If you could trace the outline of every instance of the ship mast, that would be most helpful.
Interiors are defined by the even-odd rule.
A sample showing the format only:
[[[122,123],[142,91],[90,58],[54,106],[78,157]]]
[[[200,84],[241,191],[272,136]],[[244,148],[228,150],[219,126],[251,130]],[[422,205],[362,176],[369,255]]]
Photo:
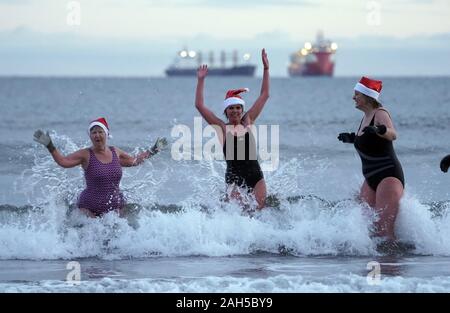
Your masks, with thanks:
[[[222,50],[220,54],[220,57],[221,67],[224,68],[226,67],[226,52]]]
[[[203,56],[201,51],[200,50],[197,54],[197,61],[199,66],[201,66],[203,62]]]
[[[211,68],[212,67],[214,66],[214,53],[215,52],[211,51],[209,53],[209,60],[208,62]]]
[[[239,51],[235,50],[234,49],[232,59],[233,63],[234,64],[232,65],[236,67],[238,64],[238,52]]]

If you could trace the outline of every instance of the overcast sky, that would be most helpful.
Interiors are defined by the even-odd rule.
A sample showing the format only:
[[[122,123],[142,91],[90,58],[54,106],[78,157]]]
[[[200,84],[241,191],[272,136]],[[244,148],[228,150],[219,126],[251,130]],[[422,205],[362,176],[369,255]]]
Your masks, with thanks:
[[[164,69],[172,60],[176,52],[184,46],[194,49],[221,51],[237,50],[252,53],[254,62],[259,62],[258,53],[262,47],[267,47],[274,75],[286,76],[286,67],[289,61],[289,54],[300,48],[305,40],[313,40],[319,29],[324,31],[325,36],[337,42],[340,47],[336,56],[336,76],[368,74],[379,75],[450,75],[450,0],[381,0],[376,1],[358,0],[230,0],[82,0],[76,1],[54,0],[0,0],[0,75],[115,75],[162,76]]]

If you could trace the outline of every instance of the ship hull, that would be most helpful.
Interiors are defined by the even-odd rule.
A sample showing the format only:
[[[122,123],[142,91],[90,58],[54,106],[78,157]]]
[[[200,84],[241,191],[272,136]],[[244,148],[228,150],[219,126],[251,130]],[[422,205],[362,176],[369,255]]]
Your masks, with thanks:
[[[227,68],[212,68],[208,69],[208,75],[211,76],[254,76],[255,71],[257,66],[247,65],[242,66],[238,66]],[[197,76],[197,68],[168,68],[165,72],[167,76]]]
[[[307,62],[299,64],[296,64],[296,66],[291,66],[289,69],[289,75],[292,76],[333,76],[334,70],[334,63],[331,59],[331,53],[326,53],[318,52],[314,53],[316,61],[312,62]]]
[[[311,64],[303,64],[305,65],[301,67],[293,68],[289,69],[289,75],[292,76],[327,76],[332,77],[334,73],[334,64],[330,64],[325,67],[326,68],[322,67],[315,63]]]
[[[335,62],[334,61],[334,55],[337,49],[337,45],[323,39],[322,36],[318,36],[317,42],[313,45],[309,43],[301,50],[291,55],[291,63],[288,68],[288,74],[291,76],[325,76],[332,77],[334,73]]]

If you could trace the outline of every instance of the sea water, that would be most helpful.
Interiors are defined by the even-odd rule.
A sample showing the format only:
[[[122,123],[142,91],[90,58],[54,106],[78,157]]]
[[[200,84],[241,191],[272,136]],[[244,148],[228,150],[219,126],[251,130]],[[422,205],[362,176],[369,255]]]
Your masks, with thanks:
[[[194,107],[195,78],[4,78],[0,83],[0,291],[11,292],[372,292],[450,292],[450,176],[439,170],[440,159],[450,153],[448,142],[450,115],[450,78],[383,78],[382,104],[389,110],[398,133],[394,146],[405,173],[406,186],[396,226],[398,239],[415,244],[415,250],[395,255],[384,255],[377,252],[376,241],[371,238],[372,223],[377,218],[370,209],[355,198],[363,181],[360,160],[353,147],[337,140],[338,133],[356,131],[362,116],[352,101],[353,87],[358,78],[272,79],[270,97],[256,125],[279,126],[278,168],[264,173],[270,200],[268,208],[251,214],[242,211],[237,203],[223,203],[225,162],[220,160],[174,160],[170,146],[180,138],[170,136],[174,127],[181,125],[194,129],[194,118],[200,116]],[[167,149],[138,167],[124,168],[121,186],[129,204],[126,219],[111,213],[99,219],[89,219],[78,212],[75,201],[85,185],[82,168],[63,169],[57,166],[45,148],[32,140],[35,129],[49,130],[56,147],[65,155],[90,145],[87,129],[89,121],[101,116],[107,117],[113,137],[108,143],[133,155],[150,147],[158,136],[166,136],[170,143]],[[205,104],[222,118],[221,104],[227,89],[249,87],[251,91],[243,96],[248,109],[259,95],[261,78],[208,78],[205,87]]]

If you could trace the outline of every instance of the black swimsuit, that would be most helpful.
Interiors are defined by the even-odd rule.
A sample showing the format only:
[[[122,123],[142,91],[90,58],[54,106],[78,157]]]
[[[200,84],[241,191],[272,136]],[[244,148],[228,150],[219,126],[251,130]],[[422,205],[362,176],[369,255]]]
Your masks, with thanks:
[[[223,146],[223,151],[227,164],[226,174],[225,175],[226,183],[230,185],[233,184],[253,190],[257,183],[264,178],[263,174],[257,159],[255,138],[250,131],[247,131],[244,136],[238,137],[229,132],[226,133],[226,139]],[[233,141],[234,145],[228,147],[228,152],[226,143]]]
[[[404,177],[402,167],[395,153],[392,141],[382,138],[376,134],[372,134],[365,132],[363,135],[355,137],[354,145],[361,158],[362,164],[362,172],[369,186],[376,191],[378,185],[385,177],[395,177],[399,179],[404,187]],[[376,112],[369,125],[373,126]],[[362,120],[358,130],[358,134],[362,124]]]

